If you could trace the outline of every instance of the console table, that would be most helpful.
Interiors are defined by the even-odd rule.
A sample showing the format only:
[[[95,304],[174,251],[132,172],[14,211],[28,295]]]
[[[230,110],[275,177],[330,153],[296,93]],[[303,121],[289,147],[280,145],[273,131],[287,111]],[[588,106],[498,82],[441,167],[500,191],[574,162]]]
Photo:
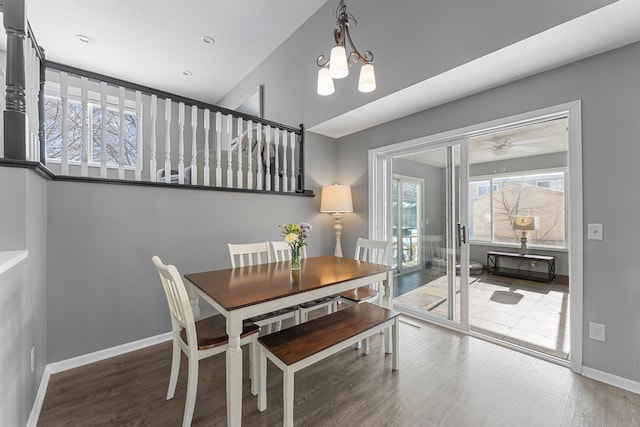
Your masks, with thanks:
[[[535,255],[531,254],[521,255],[519,253],[490,251],[487,254],[487,273],[491,274],[524,279],[543,282],[550,282],[555,279],[555,256]],[[535,270],[535,271],[530,270],[530,267],[538,263],[546,264],[546,271]],[[500,265],[500,259],[507,259],[514,260],[509,264],[516,264],[517,266]]]

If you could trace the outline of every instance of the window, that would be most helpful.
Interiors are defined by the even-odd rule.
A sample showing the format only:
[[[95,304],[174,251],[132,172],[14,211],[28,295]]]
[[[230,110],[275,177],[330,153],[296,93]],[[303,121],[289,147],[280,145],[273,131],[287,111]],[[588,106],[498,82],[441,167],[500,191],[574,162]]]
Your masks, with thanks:
[[[550,171],[545,173],[527,174],[503,174],[480,180],[470,180],[469,202],[470,236],[471,241],[498,244],[520,244],[520,232],[513,231],[513,219],[519,215],[530,215],[537,216],[539,221],[539,229],[527,232],[529,246],[538,246],[558,248],[566,248],[566,214],[565,171]],[[484,188],[492,190],[484,192]]]
[[[88,103],[88,110],[84,113],[82,103],[69,99],[68,103],[67,126],[67,157],[70,163],[80,163],[81,159],[83,120],[86,113],[89,131],[88,162],[93,165],[99,165],[101,161],[102,149],[102,107],[93,103]],[[61,162],[62,146],[62,133],[63,107],[61,98],[52,96],[45,96],[45,128],[47,161]],[[109,108],[105,111],[106,159],[107,166],[118,167],[120,154],[120,112],[115,108]],[[137,118],[135,112],[125,110],[123,127],[124,135],[124,165],[128,167],[134,167],[137,155],[136,135],[137,131]]]

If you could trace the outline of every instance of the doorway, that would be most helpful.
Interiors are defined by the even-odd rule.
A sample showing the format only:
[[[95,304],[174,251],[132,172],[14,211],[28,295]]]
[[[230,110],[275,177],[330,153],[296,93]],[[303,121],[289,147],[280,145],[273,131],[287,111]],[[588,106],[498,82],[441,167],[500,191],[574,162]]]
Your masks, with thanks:
[[[393,238],[393,217],[398,208],[398,200],[393,200],[393,188],[398,189],[394,174],[424,180],[423,224],[419,238],[422,244],[423,261],[419,269],[395,278],[394,307],[408,314],[464,331],[518,350],[561,363],[570,363],[574,370],[581,369],[581,334],[569,335],[568,329],[581,330],[581,279],[582,265],[578,250],[582,244],[582,227],[580,125],[580,103],[576,102],[377,149],[370,151],[371,185],[370,235],[374,238]],[[476,313],[494,314],[498,324],[513,311],[525,314],[533,308],[538,297],[542,306],[551,302],[561,305],[549,308],[564,313],[562,329],[553,339],[571,350],[571,356],[546,350],[535,342],[513,337],[487,327],[488,322]],[[531,256],[555,255],[558,271],[551,283],[529,281],[548,263],[519,256],[522,234],[513,224],[515,216],[536,216],[543,226],[526,232]],[[505,270],[487,272],[487,252],[512,252],[516,276],[497,275]],[[564,133],[564,149],[548,149],[551,136],[540,136],[551,128],[563,129]],[[540,327],[542,318],[531,319],[511,317],[525,329]],[[418,277],[411,287],[404,283],[411,277]],[[571,292],[556,292],[564,286],[567,291],[570,284]],[[552,209],[561,206],[559,217]],[[556,301],[541,301],[549,295]],[[552,198],[541,203],[542,195]],[[528,330],[535,335],[543,330]],[[498,309],[488,304],[502,304]]]

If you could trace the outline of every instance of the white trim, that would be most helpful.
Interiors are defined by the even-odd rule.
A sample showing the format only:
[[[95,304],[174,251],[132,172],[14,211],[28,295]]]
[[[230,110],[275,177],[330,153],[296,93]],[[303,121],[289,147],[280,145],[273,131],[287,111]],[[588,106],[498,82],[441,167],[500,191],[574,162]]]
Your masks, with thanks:
[[[585,366],[582,367],[582,375],[588,378],[629,391],[635,393],[640,394],[640,382],[635,381],[609,373]]]
[[[397,153],[408,154],[419,151],[425,148],[434,149],[447,144],[450,141],[506,129],[521,125],[562,117],[569,117],[569,132],[568,167],[569,215],[571,219],[568,242],[569,246],[569,273],[571,284],[569,296],[571,309],[570,318],[571,342],[570,349],[570,366],[573,372],[582,373],[583,330],[583,215],[581,113],[581,101],[577,100],[558,105],[515,115],[491,121],[392,144],[369,150],[369,233],[379,233],[384,224],[379,224],[383,209],[377,201],[383,200],[386,189],[382,182],[380,167],[385,165],[381,159],[387,160]],[[541,358],[536,352],[530,353]]]
[[[46,393],[49,381],[51,375],[64,371],[127,353],[172,340],[172,331],[162,334],[131,342],[68,359],[48,364],[45,367],[35,399],[33,406],[26,425],[28,427],[35,427],[37,424]]]
[[[28,250],[16,250],[14,251],[0,251],[0,274],[2,274],[10,269],[16,265],[20,262],[28,257]]]

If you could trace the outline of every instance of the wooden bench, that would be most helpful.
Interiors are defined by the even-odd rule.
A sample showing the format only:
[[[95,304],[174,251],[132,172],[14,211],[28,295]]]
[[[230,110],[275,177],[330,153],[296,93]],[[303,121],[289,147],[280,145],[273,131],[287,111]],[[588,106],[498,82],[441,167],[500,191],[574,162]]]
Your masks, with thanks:
[[[373,304],[363,303],[339,311],[292,327],[281,331],[258,338],[259,358],[259,375],[258,408],[262,412],[267,408],[266,395],[267,357],[283,371],[284,426],[293,426],[294,380],[295,372],[311,365],[359,341],[390,327],[392,334],[392,370],[399,370],[399,313],[387,309]],[[369,346],[365,344],[363,354],[368,354]]]

